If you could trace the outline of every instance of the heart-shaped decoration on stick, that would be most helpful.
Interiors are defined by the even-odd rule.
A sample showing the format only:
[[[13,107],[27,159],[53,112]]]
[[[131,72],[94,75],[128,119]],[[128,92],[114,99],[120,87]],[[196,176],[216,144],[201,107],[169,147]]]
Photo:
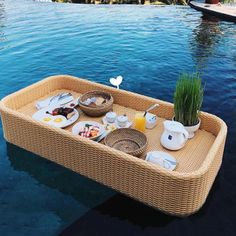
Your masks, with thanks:
[[[117,78],[110,78],[110,82],[112,85],[117,87],[118,90],[119,88],[119,87],[123,80],[123,77],[121,76],[117,76]]]

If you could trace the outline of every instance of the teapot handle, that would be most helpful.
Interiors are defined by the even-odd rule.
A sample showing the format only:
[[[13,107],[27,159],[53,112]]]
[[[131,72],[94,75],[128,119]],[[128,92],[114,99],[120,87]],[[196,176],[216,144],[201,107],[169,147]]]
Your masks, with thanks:
[[[189,136],[189,135],[188,131],[184,128],[183,130],[183,134],[185,138],[185,140],[188,140]]]

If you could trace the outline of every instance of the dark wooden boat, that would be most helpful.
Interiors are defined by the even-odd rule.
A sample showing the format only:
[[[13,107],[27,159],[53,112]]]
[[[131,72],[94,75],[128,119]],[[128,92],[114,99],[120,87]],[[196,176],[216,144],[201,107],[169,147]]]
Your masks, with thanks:
[[[192,1],[189,3],[190,7],[191,7],[197,10],[210,15],[220,18],[224,20],[231,21],[236,23],[236,7],[226,6],[219,4],[212,4],[200,3],[193,1]]]

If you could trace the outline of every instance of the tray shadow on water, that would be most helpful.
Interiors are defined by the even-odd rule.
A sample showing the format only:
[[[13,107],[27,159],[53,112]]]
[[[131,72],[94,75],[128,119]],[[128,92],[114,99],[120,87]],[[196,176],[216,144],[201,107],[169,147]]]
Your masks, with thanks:
[[[45,159],[39,156],[7,142],[7,154],[13,168],[19,171],[25,171],[35,178],[40,183],[57,190],[65,194],[72,196],[76,200],[80,202],[87,207],[91,208],[102,202],[115,194],[115,192],[106,187],[99,184],[61,166]]]
[[[233,211],[232,206],[226,207],[224,201],[222,201],[223,194],[228,187],[224,183],[224,168],[220,172],[211,190],[206,202],[201,210],[192,216],[185,218],[179,218],[166,215],[162,213],[112,190],[67,169],[11,144],[7,143],[7,152],[12,166],[15,170],[27,172],[40,183],[57,190],[65,194],[70,196],[80,203],[85,205],[90,209],[81,216],[78,212],[70,213],[74,215],[78,214],[77,219],[67,223],[59,230],[61,236],[86,235],[109,235],[109,231],[113,235],[122,235],[128,232],[132,235],[143,235],[143,233],[149,231],[155,234],[159,232],[175,235],[179,232],[186,231],[187,235],[191,235],[194,228],[204,235],[206,229],[200,227],[203,219],[208,222],[214,232],[219,229],[215,226],[215,220],[222,219],[222,212],[225,211],[224,216],[225,220],[229,219]],[[195,226],[188,227],[190,221],[195,221]],[[231,232],[232,228],[225,230]]]
[[[12,166],[15,170],[27,172],[41,184],[43,184],[51,188],[56,189],[65,194],[69,195],[93,211],[97,211],[102,215],[107,215],[110,217],[117,217],[120,219],[125,219],[129,221],[133,224],[138,225],[144,228],[151,225],[158,227],[170,223],[176,217],[168,216],[143,204],[142,204],[102,185],[81,175],[56,164],[41,157],[12,144],[7,143],[7,154]]]
[[[127,197],[93,181],[56,164],[41,157],[7,142],[7,153],[10,161],[13,168],[19,171],[24,171],[28,173],[38,181],[43,184],[51,188],[56,189],[65,194],[69,195],[90,209],[88,212],[78,218],[74,223],[68,222],[70,225],[63,230],[60,235],[77,235],[78,231],[94,233],[104,227],[104,233],[107,233],[105,228],[111,226],[112,232],[117,227],[122,227],[122,231],[128,228],[133,231],[137,230],[141,232],[146,228],[153,227],[157,230],[165,229],[167,226],[180,220],[186,221],[186,218],[181,219],[173,216],[169,216]],[[204,206],[198,213],[192,216],[194,219],[204,216],[211,206],[209,203],[214,202],[214,194],[211,193],[219,190],[220,181],[216,181],[208,197],[207,203]],[[89,224],[93,224],[93,228],[89,229]]]
[[[181,235],[184,231],[186,235],[195,235],[193,232],[195,230],[199,232],[197,235],[204,235],[206,228],[202,227],[202,220],[206,220],[211,225],[208,229],[213,229],[212,231],[216,236],[219,228],[214,227],[216,218],[222,213],[216,213],[218,200],[216,196],[216,192],[220,192],[222,187],[218,176],[209,194],[206,203],[200,211],[191,216],[181,218],[173,216],[167,215],[161,212],[136,201],[121,194],[117,194],[107,200],[101,204],[90,210],[68,227],[63,230],[59,235],[61,236],[94,235],[111,235],[115,236],[126,235],[133,235],[137,236],[146,235]],[[189,222],[195,222],[197,225],[193,225]],[[215,215],[213,218],[213,215],[215,211]],[[228,230],[230,233],[231,229]]]

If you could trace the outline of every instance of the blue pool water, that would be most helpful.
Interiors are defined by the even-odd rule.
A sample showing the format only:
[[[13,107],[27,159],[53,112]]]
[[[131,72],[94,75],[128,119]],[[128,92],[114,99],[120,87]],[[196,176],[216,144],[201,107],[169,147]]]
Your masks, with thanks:
[[[152,210],[111,190],[11,145],[6,145],[2,135],[2,125],[0,130],[0,235],[6,236],[17,235],[57,235],[61,232],[65,235],[141,235],[145,234],[177,235],[185,231],[185,235],[235,235],[235,225],[232,220],[235,213],[236,185],[236,176],[234,172],[236,165],[236,25],[228,22],[204,19],[201,14],[188,7],[174,6],[165,7],[125,5],[120,6],[56,4],[22,0],[0,0],[0,98],[53,74],[69,74],[106,84],[111,76],[123,75],[124,82],[121,88],[172,102],[172,99],[176,80],[181,72],[190,72],[198,70],[201,74],[205,84],[205,93],[203,110],[216,114],[227,122],[229,130],[223,166],[206,204],[198,214],[186,219],[176,219]]]

